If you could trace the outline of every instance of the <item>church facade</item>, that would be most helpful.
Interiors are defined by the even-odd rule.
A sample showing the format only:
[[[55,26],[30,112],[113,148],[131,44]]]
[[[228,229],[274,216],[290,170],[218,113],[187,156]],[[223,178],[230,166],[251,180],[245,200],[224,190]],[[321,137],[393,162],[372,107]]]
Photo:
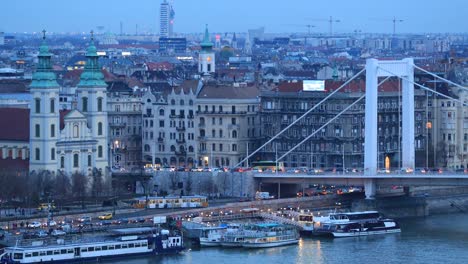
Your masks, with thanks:
[[[107,85],[104,81],[104,77],[98,64],[98,57],[96,48],[92,37],[86,53],[87,61],[77,89],[77,104],[71,111],[63,112],[59,111],[59,87],[55,75],[52,71],[51,58],[52,54],[48,50],[44,35],[38,58],[37,70],[34,74],[30,89],[33,100],[31,105],[30,118],[30,161],[29,168],[30,172],[46,170],[55,172],[59,170],[69,175],[79,172],[89,176],[95,168],[105,174],[108,164],[108,136],[107,132],[108,126],[106,105],[107,101],[106,89]]]

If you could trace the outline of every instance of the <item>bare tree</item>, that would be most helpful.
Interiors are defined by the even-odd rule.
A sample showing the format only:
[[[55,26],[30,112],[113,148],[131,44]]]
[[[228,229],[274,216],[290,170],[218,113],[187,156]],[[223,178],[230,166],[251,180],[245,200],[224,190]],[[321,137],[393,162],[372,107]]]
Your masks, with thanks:
[[[72,192],[74,197],[80,199],[83,209],[84,207],[84,201],[86,194],[86,189],[87,183],[88,181],[87,176],[80,172],[76,172],[72,174]]]
[[[170,175],[170,182],[171,186],[170,186],[173,191],[176,191],[178,189],[179,177],[178,173],[176,172],[171,172]]]
[[[97,197],[101,195],[103,190],[103,185],[102,172],[96,168],[93,168],[92,175],[92,180],[93,178],[91,190],[94,197]]]
[[[192,177],[192,173],[190,172],[188,172],[188,177],[185,185],[185,189],[188,196],[189,195],[191,194],[193,181]]]

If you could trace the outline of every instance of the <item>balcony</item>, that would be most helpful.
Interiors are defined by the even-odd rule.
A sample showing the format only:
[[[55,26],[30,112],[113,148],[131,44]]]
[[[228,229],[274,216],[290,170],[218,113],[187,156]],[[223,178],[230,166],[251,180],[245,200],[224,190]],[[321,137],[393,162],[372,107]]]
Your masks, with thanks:
[[[126,123],[122,122],[111,122],[109,123],[110,127],[117,128],[121,128],[126,127]]]
[[[179,115],[171,114],[168,116],[171,118],[177,118],[178,116]]]
[[[205,136],[200,136],[199,135],[198,140],[202,141],[206,141],[207,139],[207,137]]]
[[[188,115],[187,118],[189,119],[193,119],[194,117],[194,115]]]
[[[175,141],[179,144],[183,144],[186,143],[185,139],[178,139]]]
[[[186,155],[186,151],[175,151],[175,155],[178,156],[185,156]]]
[[[181,114],[176,117],[178,118],[185,118],[185,115],[183,114]]]
[[[198,125],[199,128],[204,128],[205,127],[205,123],[201,123],[199,124]]]
[[[176,127],[176,130],[180,132],[184,131],[187,129],[184,127]]]
[[[237,124],[229,124],[228,127],[228,129],[238,129],[241,127]]]

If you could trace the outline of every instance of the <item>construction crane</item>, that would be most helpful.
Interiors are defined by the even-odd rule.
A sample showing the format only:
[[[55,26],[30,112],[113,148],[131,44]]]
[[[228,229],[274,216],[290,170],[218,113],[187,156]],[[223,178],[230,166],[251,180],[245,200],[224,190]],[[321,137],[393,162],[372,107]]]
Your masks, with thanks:
[[[399,23],[403,22],[405,20],[399,19],[398,19],[395,17],[392,18],[394,19],[382,19],[378,18],[374,19],[371,20],[384,21],[391,21],[393,24],[393,36],[395,36],[396,32],[396,24]]]
[[[337,23],[342,21],[338,19],[333,19],[332,15],[331,17],[330,15],[329,19],[312,19],[312,21],[328,22],[329,24],[329,35],[332,36],[333,34],[333,23]]]

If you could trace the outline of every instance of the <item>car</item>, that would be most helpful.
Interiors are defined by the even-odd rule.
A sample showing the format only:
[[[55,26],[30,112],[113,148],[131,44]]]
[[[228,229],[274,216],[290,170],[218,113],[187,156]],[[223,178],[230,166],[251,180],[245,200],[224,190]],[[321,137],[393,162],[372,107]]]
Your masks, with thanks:
[[[28,224],[28,228],[38,228],[42,227],[42,224],[39,222],[36,221],[32,222]]]
[[[59,230],[60,229],[66,232],[72,229],[72,225],[67,223],[65,224],[61,224],[63,225],[59,226]]]
[[[143,223],[147,220],[144,218],[137,218],[136,221],[138,223]]]
[[[78,227],[83,228],[83,227],[92,226],[92,222],[90,221],[82,221],[84,222],[80,222],[78,225]]]
[[[93,219],[89,216],[83,216],[77,219],[79,223],[80,221],[81,223],[89,221],[89,222]]]
[[[53,227],[57,226],[57,222],[53,220],[49,220],[51,221],[47,221],[43,223],[43,226],[46,227]]]
[[[48,236],[47,232],[43,230],[38,230],[40,231],[36,232],[37,237],[42,238],[46,237]]]
[[[439,174],[443,173],[443,169],[441,168],[432,168],[431,171],[433,173],[441,173]]]
[[[414,170],[413,169],[408,167],[409,168],[401,168],[400,172],[403,173],[409,174],[414,172]]]
[[[101,220],[108,220],[112,219],[113,215],[112,213],[106,213],[104,214],[99,216],[98,218]]]
[[[124,224],[128,224],[129,222],[129,220],[125,218],[121,218],[123,219],[117,219],[112,221],[112,223],[117,225]]]
[[[96,224],[102,226],[107,226],[112,224],[112,221],[108,220],[103,220],[99,222]]]
[[[22,235],[23,239],[33,239],[38,237],[36,233],[34,232],[24,232]]]
[[[57,230],[53,230],[51,233],[51,236],[56,236],[54,237],[61,236],[65,236],[66,234],[67,233],[61,230],[55,229]]]
[[[388,173],[386,174],[390,173],[390,170],[385,168],[382,168],[378,170],[377,173]]]

